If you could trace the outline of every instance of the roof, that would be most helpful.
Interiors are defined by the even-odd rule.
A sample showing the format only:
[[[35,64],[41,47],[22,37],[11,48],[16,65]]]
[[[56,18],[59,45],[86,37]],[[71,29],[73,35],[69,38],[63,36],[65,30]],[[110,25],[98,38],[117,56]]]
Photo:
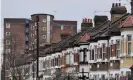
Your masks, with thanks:
[[[31,19],[23,18],[4,18],[4,23],[26,23],[26,20],[30,20]]]
[[[130,16],[130,14],[128,13],[124,15],[119,19],[111,23],[110,30],[110,32],[116,32],[120,31],[119,27],[128,16]]]
[[[55,17],[54,16],[54,15],[42,13],[37,13],[35,14],[30,15],[32,16],[43,15],[47,15]]]
[[[125,21],[124,21],[122,25],[120,25],[120,29],[121,28],[133,27],[133,16],[128,16]]]
[[[65,20],[53,20],[53,22],[52,22],[55,26],[55,24],[59,25],[57,24],[64,25],[76,25],[77,27],[77,21]]]

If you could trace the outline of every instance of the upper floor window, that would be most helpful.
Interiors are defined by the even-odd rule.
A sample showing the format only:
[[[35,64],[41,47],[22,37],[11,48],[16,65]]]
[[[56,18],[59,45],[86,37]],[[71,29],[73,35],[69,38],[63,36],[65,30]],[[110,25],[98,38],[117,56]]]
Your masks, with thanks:
[[[87,51],[88,51],[86,47],[85,49],[85,55],[84,53],[85,63],[87,60]]]
[[[6,40],[6,45],[10,45],[10,40]]]
[[[72,64],[74,59],[73,56],[72,52],[71,54],[70,52],[70,59],[69,57],[70,61],[70,64]]]
[[[37,26],[37,23],[35,21],[35,26]]]
[[[43,35],[43,39],[46,39],[46,35]]]
[[[44,28],[41,30],[46,31],[46,27],[42,27]]]
[[[120,55],[120,40],[116,40],[116,56],[119,57]]]
[[[10,49],[6,49],[6,52],[7,54],[11,52],[11,50]]]
[[[45,68],[45,64],[46,66],[45,62],[46,63],[44,60],[43,64],[43,68]]]
[[[63,24],[62,26],[61,24],[61,30],[65,29],[64,28]]]
[[[10,28],[10,23],[6,23],[6,28]]]
[[[92,46],[90,46],[90,60],[92,60]]]
[[[61,64],[61,58],[62,57],[58,56],[58,66],[62,65]]]
[[[82,54],[83,62],[86,62],[87,60],[87,50],[88,52],[87,48],[84,48],[80,51],[84,54]]]
[[[111,40],[110,51],[110,57],[114,56],[113,55],[112,49],[113,41],[114,40]]]
[[[122,53],[124,53],[123,49],[124,51],[124,35],[122,35],[122,40],[121,44],[122,48],[121,51],[122,49]]]
[[[6,32],[6,36],[10,36],[10,32]]]
[[[103,42],[102,47],[102,59],[104,60],[105,59],[106,51],[106,46]]]
[[[97,49],[97,45],[95,45],[94,48],[95,58],[95,62],[98,58],[97,51],[98,53]]]
[[[66,57],[66,64],[69,64],[70,60],[69,62],[69,54],[67,54]]]
[[[127,39],[128,51],[128,55],[132,54],[131,53],[131,38],[132,38],[130,34],[129,36],[128,34]]]
[[[48,21],[45,19],[43,19],[42,22],[46,23]]]

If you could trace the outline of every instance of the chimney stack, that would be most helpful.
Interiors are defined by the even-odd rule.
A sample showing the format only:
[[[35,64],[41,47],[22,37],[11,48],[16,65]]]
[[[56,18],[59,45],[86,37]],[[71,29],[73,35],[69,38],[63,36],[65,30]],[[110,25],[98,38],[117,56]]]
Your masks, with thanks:
[[[81,25],[81,31],[85,31],[91,27],[93,27],[92,19],[87,18],[83,18]]]
[[[108,17],[105,15],[95,15],[94,19],[94,23],[95,27],[96,27],[104,23],[104,22],[108,20]]]
[[[111,15],[111,21],[113,21],[113,22],[117,20],[122,16],[127,13],[127,10],[125,6],[121,6],[121,3],[114,3],[113,2],[112,7],[110,11]]]

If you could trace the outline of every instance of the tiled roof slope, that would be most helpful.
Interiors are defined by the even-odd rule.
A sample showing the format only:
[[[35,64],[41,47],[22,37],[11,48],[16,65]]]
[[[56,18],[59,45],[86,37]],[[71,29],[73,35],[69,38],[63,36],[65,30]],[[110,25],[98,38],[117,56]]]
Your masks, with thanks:
[[[119,27],[128,16],[130,16],[130,14],[128,13],[124,15],[122,17],[116,21],[111,23],[110,28],[110,30],[108,31],[112,32],[116,32],[120,31]]]
[[[120,27],[121,28],[133,27],[133,16],[128,16],[128,18],[124,21]]]
[[[100,25],[102,26],[98,28],[98,29],[91,32],[91,39],[95,39],[99,37],[111,36],[109,35],[113,32],[120,32],[119,26],[121,25],[122,21],[123,21],[131,14],[126,14],[124,15],[119,19],[118,20],[113,22],[109,21],[107,21],[104,23],[102,24],[104,25]]]
[[[56,44],[52,45],[52,46],[45,49],[42,55],[44,54],[44,56],[47,52],[48,54],[51,53],[56,52],[66,49],[66,48],[74,46],[74,45],[79,43],[83,41],[84,42],[88,41],[86,39],[86,41],[82,38],[86,38],[87,35],[88,39],[90,39],[88,38],[94,39],[98,37],[103,37],[109,35],[109,31],[110,32],[120,31],[119,30],[118,26],[121,24],[121,20],[125,19],[126,17],[130,15],[131,14],[125,14],[125,15],[121,17],[121,18],[114,22],[108,21],[110,20],[105,21],[102,25],[96,26],[97,27],[88,28],[88,30],[81,32],[77,33],[77,34],[66,39],[61,41]]]

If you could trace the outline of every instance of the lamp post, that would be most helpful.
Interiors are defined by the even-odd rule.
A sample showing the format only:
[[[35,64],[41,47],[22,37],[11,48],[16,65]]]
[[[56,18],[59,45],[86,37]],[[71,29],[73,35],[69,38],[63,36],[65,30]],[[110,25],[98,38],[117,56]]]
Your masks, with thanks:
[[[36,34],[37,42],[37,54],[36,58],[37,62],[37,67],[36,80],[40,79],[39,78],[39,16],[36,16],[36,20],[37,28],[37,36]]]

